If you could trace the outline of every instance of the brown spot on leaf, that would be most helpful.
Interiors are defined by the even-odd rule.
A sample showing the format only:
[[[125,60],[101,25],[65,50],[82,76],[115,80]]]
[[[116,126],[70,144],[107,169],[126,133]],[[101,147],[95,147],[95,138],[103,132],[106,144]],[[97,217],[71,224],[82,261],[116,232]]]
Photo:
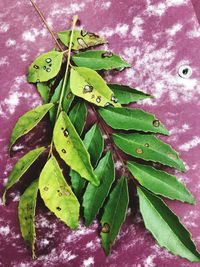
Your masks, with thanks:
[[[143,152],[144,151],[140,148],[137,148],[136,151],[137,154],[142,154]]]
[[[155,127],[159,127],[160,125],[160,121],[158,120],[154,120],[153,123],[154,128]]]
[[[103,228],[102,226],[101,232],[105,233],[109,233],[110,229],[110,225],[108,223],[104,223]]]

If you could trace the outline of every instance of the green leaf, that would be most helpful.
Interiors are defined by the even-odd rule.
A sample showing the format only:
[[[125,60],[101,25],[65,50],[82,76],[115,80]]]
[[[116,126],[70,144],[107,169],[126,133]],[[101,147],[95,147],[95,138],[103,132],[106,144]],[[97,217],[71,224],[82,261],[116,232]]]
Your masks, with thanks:
[[[81,176],[92,183],[97,186],[99,185],[99,181],[95,174],[90,161],[90,157],[82,141],[76,131],[74,127],[69,118],[65,112],[61,112],[57,121],[56,122],[53,135],[53,139],[56,149],[60,156],[65,162],[68,165],[74,170],[78,172]]]
[[[34,180],[31,184],[25,191],[21,197],[19,203],[18,210],[18,214],[22,236],[23,238],[32,249],[32,259],[36,258],[35,253],[35,241],[36,237],[35,224],[35,213],[37,197],[38,189],[38,179]]]
[[[22,176],[30,167],[38,158],[44,151],[47,148],[43,147],[42,147],[32,150],[19,159],[13,168],[13,169],[8,178],[7,185],[6,183],[5,190],[3,196],[3,202],[5,205],[6,201],[6,194],[8,189],[9,189],[15,184],[19,181]]]
[[[152,193],[141,187],[137,188],[138,196],[139,196],[140,210],[146,227],[152,234],[157,241],[159,245],[166,248],[171,252],[176,255],[178,255],[189,260],[193,262],[200,262],[200,256],[193,242],[192,242],[190,233],[187,230],[180,222],[178,217],[171,211],[161,199]]]
[[[116,55],[109,51],[97,50],[92,50],[80,53],[79,53],[72,56],[72,59],[75,64],[80,67],[86,67],[95,70],[108,70],[120,68],[131,67],[131,65],[117,55]]]
[[[52,102],[48,104],[45,104],[37,107],[27,112],[19,118],[12,132],[12,133],[9,146],[9,151],[11,148],[18,139],[19,138],[24,135],[31,131],[42,119],[46,114],[53,106]]]
[[[34,62],[30,65],[28,72],[27,78],[28,82],[32,83],[41,82],[45,82],[55,77],[58,73],[61,67],[63,55],[63,52],[53,51],[51,51],[43,54],[36,58]]]
[[[104,209],[104,212],[101,221],[101,235],[102,245],[107,256],[108,255],[109,255],[111,247],[115,240],[125,219],[126,214],[129,200],[128,190],[126,178],[125,177],[121,177],[121,178],[111,193],[109,197],[109,199]]]
[[[87,108],[84,102],[82,101],[77,101],[77,102],[71,110],[69,114],[69,117],[76,130],[79,135],[81,135],[85,125],[87,114]]]
[[[128,162],[127,163],[127,167],[134,177],[134,178],[138,180],[140,184],[149,190],[156,194],[158,194],[171,199],[179,200],[183,202],[187,202],[191,204],[195,204],[195,202],[194,198],[190,192],[187,189],[184,184],[178,181],[176,177],[167,173],[163,171],[158,170],[150,166],[140,164],[130,161]]]
[[[37,89],[40,94],[41,98],[43,99],[43,103],[45,104],[48,103],[49,99],[50,88],[49,87],[46,83],[37,83]]]
[[[153,114],[149,113],[146,112],[140,109],[124,108],[113,108],[111,107],[106,109],[105,108],[101,108],[100,107],[99,112],[101,116],[106,122],[108,125],[115,129],[128,130],[134,130],[146,132],[150,132],[159,133],[167,135],[170,133],[168,131],[164,126]]]
[[[148,98],[151,98],[152,96],[148,94],[143,93],[143,92],[130,87],[125,85],[113,84],[108,84],[109,88],[111,89],[118,100],[120,104],[127,104]]]
[[[104,147],[104,140],[100,129],[97,124],[94,124],[86,134],[83,142],[84,142],[86,148],[91,156],[91,162],[93,167],[95,167],[97,164],[102,154]]]
[[[70,87],[73,93],[74,94],[86,100],[99,106],[106,106],[111,105],[116,107],[120,107],[121,105],[117,103],[117,100],[114,95],[101,76],[95,71],[88,68],[80,67],[73,67],[75,68],[71,68],[70,83]]]
[[[73,50],[78,50],[85,49],[89,47],[98,45],[107,43],[106,42],[106,40],[104,38],[100,37],[96,34],[82,30],[74,30],[73,34],[72,49]],[[71,34],[71,30],[66,30],[68,31],[63,31],[58,33],[58,36],[59,38],[65,46],[69,47],[70,38]]]
[[[112,184],[115,178],[115,173],[114,162],[112,156],[110,152],[107,152],[107,153],[100,161],[96,169],[95,170],[95,174],[99,177],[100,181],[100,186],[98,187],[93,186],[92,184],[88,184],[88,185],[84,194],[83,198],[84,216],[86,225],[89,226],[95,218],[103,204],[110,190]]]
[[[86,134],[84,139],[83,142],[90,155],[92,166],[95,167],[101,156],[103,151],[104,146],[104,142],[103,137],[99,128],[97,124],[94,124],[91,128]],[[70,173],[71,181],[73,189],[76,195],[76,196],[80,197],[81,194],[84,187],[85,187],[86,181],[75,171],[71,170]]]
[[[175,168],[181,171],[185,171],[185,167],[177,152],[173,150],[171,146],[165,143],[154,136],[145,134],[146,135],[140,134],[113,134],[113,138],[115,143],[122,151],[137,158],[140,158],[148,161],[157,162],[167,166]]]
[[[44,167],[41,173],[39,180],[39,188],[41,196],[44,202],[48,209],[52,212],[62,221],[72,229],[76,229],[78,225],[79,211],[80,206],[76,197],[72,191],[70,187],[66,182],[59,166],[54,156],[52,156],[47,162]]]
[[[63,83],[63,80],[61,80],[57,86],[52,97],[51,98],[50,102],[56,105],[50,110],[50,120],[53,126],[55,124],[55,120],[57,111],[57,105],[59,101],[60,96]],[[66,87],[64,91],[64,95],[62,103],[62,107],[63,111],[68,112],[69,109],[74,98],[74,96],[71,91],[69,86],[69,82],[68,80]]]

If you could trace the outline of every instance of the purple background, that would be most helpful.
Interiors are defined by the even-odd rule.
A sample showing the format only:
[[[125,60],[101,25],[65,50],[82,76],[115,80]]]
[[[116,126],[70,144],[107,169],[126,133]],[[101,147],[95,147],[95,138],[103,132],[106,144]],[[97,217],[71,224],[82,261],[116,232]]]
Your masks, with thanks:
[[[156,99],[141,101],[139,105],[147,111],[153,112],[166,124],[172,136],[163,138],[179,151],[187,167],[187,174],[175,173],[187,186],[196,197],[197,205],[193,206],[174,201],[166,201],[177,214],[191,232],[199,250],[200,248],[200,177],[199,158],[200,136],[199,124],[200,98],[200,34],[199,25],[192,4],[189,0],[128,0],[124,1],[88,0],[80,1],[48,0],[37,0],[38,5],[44,13],[50,26],[56,31],[67,29],[70,25],[72,14],[78,14],[81,22],[81,26],[90,31],[96,32],[106,37],[109,41],[109,48],[124,57],[133,67],[113,77],[108,71],[106,75],[107,80],[131,85],[153,94]],[[17,215],[17,207],[22,187],[16,186],[9,194],[7,207],[3,207],[0,201],[0,266],[17,266],[22,267],[29,266],[124,266],[128,267],[181,266],[200,266],[198,263],[190,263],[186,260],[174,256],[158,246],[152,237],[145,229],[135,201],[135,209],[129,209],[126,221],[110,257],[106,258],[100,246],[100,240],[98,236],[98,226],[96,221],[89,230],[81,224],[78,230],[73,232],[68,229],[44,208],[40,205],[36,215],[37,234],[37,248],[38,260],[32,261],[30,253],[21,237]],[[1,93],[0,108],[1,127],[0,132],[0,150],[1,194],[8,175],[16,161],[25,151],[21,142],[14,147],[15,151],[14,157],[10,158],[7,152],[7,147],[12,129],[20,115],[41,103],[40,98],[34,87],[26,82],[26,75],[27,69],[32,60],[42,52],[50,50],[54,43],[29,1],[21,1],[8,0],[0,2],[0,45],[1,49],[0,62]],[[178,68],[184,64],[192,66],[193,74],[189,79],[184,79],[178,76]],[[47,142],[47,138],[42,138],[43,131],[39,126],[35,139],[30,135],[26,143],[30,145]],[[197,0],[193,0],[194,6],[200,17],[200,8]],[[44,120],[43,125],[48,136],[48,126]],[[36,170],[31,170],[34,176]]]

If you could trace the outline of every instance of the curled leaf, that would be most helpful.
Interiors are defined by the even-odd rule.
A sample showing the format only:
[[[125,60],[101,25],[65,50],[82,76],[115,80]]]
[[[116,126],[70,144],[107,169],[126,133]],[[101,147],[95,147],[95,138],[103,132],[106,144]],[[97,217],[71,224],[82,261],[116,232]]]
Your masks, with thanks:
[[[31,185],[28,187],[20,198],[18,209],[18,214],[22,236],[23,238],[31,248],[32,250],[32,259],[36,258],[35,253],[35,241],[36,237],[35,224],[35,213],[37,197],[38,189],[38,179],[34,181],[33,181]]]
[[[27,112],[19,118],[12,132],[11,138],[10,139],[9,150],[10,150],[14,143],[22,136],[26,134],[34,128],[42,119],[46,114],[53,106],[52,102],[48,104],[45,104],[37,107]]]
[[[82,67],[75,67],[71,69],[70,82],[70,87],[73,93],[74,94],[92,103],[102,107],[107,106],[111,106],[120,107],[121,105],[117,103],[117,99],[115,97],[113,93],[101,76],[95,71],[88,68]]]
[[[73,61],[77,66],[82,67],[86,67],[95,70],[109,70],[113,69],[131,67],[131,65],[117,55],[109,51],[97,50],[90,50],[92,51],[81,52],[83,53],[75,54],[72,58]]]
[[[82,30],[75,30],[73,31],[72,50],[78,50],[85,49],[89,47],[98,45],[107,43],[106,42],[106,40],[96,34]],[[71,34],[71,30],[67,30],[65,31],[59,32],[58,35],[59,38],[65,46],[69,47],[70,38]]]
[[[72,229],[74,229],[78,227],[79,209],[80,205],[76,197],[67,183],[64,178],[60,168],[54,156],[52,156],[47,162],[44,167],[39,178],[39,188],[41,196],[49,210],[53,212],[56,216]]]
[[[60,156],[65,162],[68,165],[74,170],[79,173],[82,177],[94,184],[95,186],[99,186],[99,180],[95,174],[90,161],[90,157],[83,143],[66,113],[65,112],[61,112],[57,121],[55,125],[53,136],[55,147]]]
[[[55,77],[58,73],[61,67],[62,62],[63,54],[64,53],[56,51],[52,51],[43,54],[36,58],[29,68],[27,78],[28,82],[32,83],[41,82],[45,82]]]
[[[41,147],[33,150],[24,155],[23,157],[18,160],[8,178],[8,180],[6,184],[5,189],[3,196],[3,202],[5,205],[6,201],[6,193],[8,189],[9,189],[15,184],[19,181],[22,176],[30,167],[38,158],[44,151],[45,149],[45,147]]]

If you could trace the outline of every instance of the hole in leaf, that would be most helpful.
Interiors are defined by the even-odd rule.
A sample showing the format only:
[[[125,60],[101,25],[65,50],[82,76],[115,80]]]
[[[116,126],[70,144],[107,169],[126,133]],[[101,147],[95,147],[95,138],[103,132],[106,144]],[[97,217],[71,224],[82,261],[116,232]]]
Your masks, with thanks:
[[[64,149],[61,150],[63,151],[61,152],[66,153],[66,150]]]
[[[113,53],[109,51],[106,52],[101,55],[102,57],[103,58],[109,57],[107,58],[109,58],[113,56]]]
[[[56,207],[57,210],[60,211],[61,211],[61,208],[60,207]]]

